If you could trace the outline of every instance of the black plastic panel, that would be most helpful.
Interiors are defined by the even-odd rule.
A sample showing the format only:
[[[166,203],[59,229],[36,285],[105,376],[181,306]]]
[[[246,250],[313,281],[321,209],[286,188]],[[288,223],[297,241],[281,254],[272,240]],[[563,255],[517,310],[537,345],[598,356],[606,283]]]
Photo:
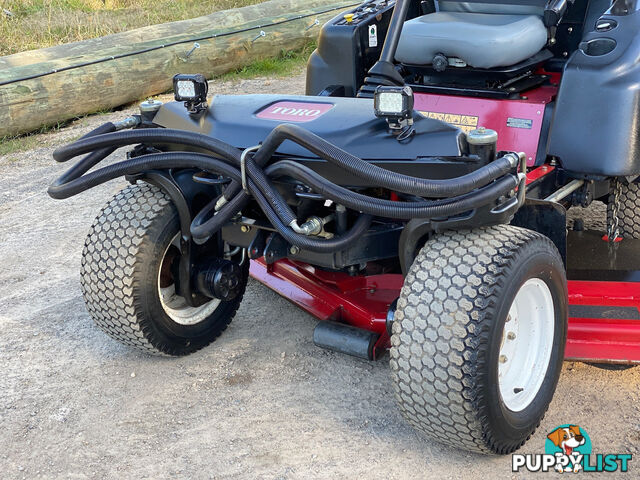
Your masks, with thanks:
[[[548,153],[559,158],[564,168],[576,176],[586,175],[619,176],[640,174],[640,127],[638,121],[640,117],[640,36],[640,12],[635,11],[625,16],[604,15],[602,19],[609,18],[616,21],[617,26],[606,32],[591,32],[584,36],[579,49],[572,54],[565,67],[550,133]],[[594,30],[595,23],[587,28]]]
[[[349,24],[344,19],[344,12],[333,19],[323,26],[319,37],[317,50],[310,57],[307,68],[307,75],[306,94],[311,95],[316,95],[330,85],[339,85],[345,87],[345,96],[353,97],[363,83],[365,75],[369,68],[379,59],[389,23],[394,3],[382,0],[370,3],[366,10],[357,11],[353,22]],[[377,46],[369,46],[369,27],[376,25]]]
[[[287,121],[258,118],[257,114],[277,102],[289,102],[334,105],[327,112],[299,125],[352,154],[367,160],[388,160],[392,161],[413,160],[423,157],[456,157],[462,155],[461,146],[464,142],[463,134],[460,130],[445,123],[414,114],[416,135],[409,141],[401,143],[389,133],[386,121],[375,117],[371,99],[295,96],[258,95],[215,96],[207,112],[196,116],[188,114],[181,103],[173,102],[165,104],[154,118],[154,122],[160,126],[202,133],[243,149],[260,144],[274,128]],[[277,150],[280,155],[313,158],[312,154],[298,145],[287,141]]]

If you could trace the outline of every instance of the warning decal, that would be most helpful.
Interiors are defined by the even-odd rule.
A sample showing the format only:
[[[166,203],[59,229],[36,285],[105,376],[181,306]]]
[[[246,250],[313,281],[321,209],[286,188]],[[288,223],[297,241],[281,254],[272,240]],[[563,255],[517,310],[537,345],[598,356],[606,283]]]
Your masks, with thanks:
[[[479,117],[477,116],[443,113],[424,111],[419,111],[419,113],[428,118],[439,120],[459,128],[464,132],[468,132],[476,128],[478,124]]]

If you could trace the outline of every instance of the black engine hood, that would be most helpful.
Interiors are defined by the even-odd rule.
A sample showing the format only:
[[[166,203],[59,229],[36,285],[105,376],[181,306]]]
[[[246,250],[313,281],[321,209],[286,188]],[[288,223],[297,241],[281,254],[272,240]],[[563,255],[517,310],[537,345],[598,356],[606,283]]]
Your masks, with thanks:
[[[153,122],[163,127],[198,132],[218,139],[239,148],[247,148],[261,143],[273,128],[283,123],[293,123],[307,129],[346,151],[361,158],[369,160],[411,160],[423,157],[460,157],[464,138],[460,130],[438,120],[426,118],[417,113],[414,115],[416,134],[409,142],[400,143],[389,132],[385,121],[374,116],[372,99],[270,95],[243,95],[223,96],[212,97],[209,109],[202,114],[189,115],[182,103],[174,102],[163,105]],[[285,141],[277,151],[282,155],[301,157],[314,157],[308,151],[290,141]]]

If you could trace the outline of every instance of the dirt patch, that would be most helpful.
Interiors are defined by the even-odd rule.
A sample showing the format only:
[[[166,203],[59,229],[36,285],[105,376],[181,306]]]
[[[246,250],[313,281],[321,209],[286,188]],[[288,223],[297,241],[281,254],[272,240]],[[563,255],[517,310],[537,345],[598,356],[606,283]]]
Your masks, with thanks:
[[[52,135],[42,136],[39,146],[11,160],[0,156],[0,414],[0,470],[4,479],[40,478],[53,479],[84,478],[106,479],[353,478],[530,478],[510,473],[510,457],[483,457],[448,448],[417,435],[402,419],[395,404],[387,357],[373,364],[315,348],[311,341],[315,320],[263,286],[251,281],[235,321],[214,345],[186,358],[166,359],[146,356],[112,341],[92,324],[79,293],[79,260],[85,234],[100,207],[126,183],[117,180],[61,203],[46,197],[46,186],[65,169],[50,158],[54,147],[88,131],[104,121],[118,119],[128,111],[85,119]],[[557,393],[543,424],[522,451],[536,454],[544,450],[545,433],[560,424],[577,423],[588,430],[597,452],[636,453],[640,431],[640,368],[612,373],[579,363],[565,363]],[[303,74],[284,80],[245,80],[235,84],[215,83],[210,91],[224,93],[303,93]]]

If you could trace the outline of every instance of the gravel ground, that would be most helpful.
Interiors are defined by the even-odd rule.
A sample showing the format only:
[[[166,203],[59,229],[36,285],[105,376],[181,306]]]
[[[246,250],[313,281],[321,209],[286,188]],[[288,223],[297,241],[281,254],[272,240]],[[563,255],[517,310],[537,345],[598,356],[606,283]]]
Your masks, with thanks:
[[[0,157],[0,330],[0,470],[3,478],[150,478],[428,478],[523,478],[531,476],[510,473],[510,457],[485,457],[454,450],[421,437],[404,423],[394,403],[387,357],[374,364],[318,349],[311,342],[315,320],[253,280],[233,324],[214,345],[186,358],[166,359],[146,356],[110,340],[93,325],[83,305],[79,285],[80,253],[86,231],[100,208],[125,182],[112,182],[60,203],[45,196],[46,187],[64,168],[51,160],[53,147],[77,137],[105,121],[120,118],[125,112],[87,118],[58,132],[41,136],[39,149]],[[542,425],[522,451],[542,453],[546,432],[562,423],[577,423],[588,430],[596,452],[636,453],[640,440],[640,369],[612,372],[579,363],[566,363],[555,398]],[[222,92],[303,92],[303,74],[284,80],[257,80],[212,85],[211,90]]]

